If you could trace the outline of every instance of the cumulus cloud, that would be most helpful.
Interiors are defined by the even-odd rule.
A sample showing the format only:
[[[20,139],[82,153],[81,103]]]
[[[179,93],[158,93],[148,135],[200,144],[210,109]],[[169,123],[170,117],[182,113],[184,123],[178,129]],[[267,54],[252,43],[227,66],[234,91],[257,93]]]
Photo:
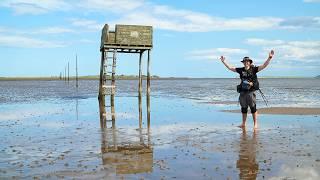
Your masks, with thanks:
[[[130,24],[132,23],[142,25],[152,25],[157,28],[161,29],[184,32],[202,32],[221,31],[230,30],[249,31],[281,29],[292,29],[296,30],[308,28],[320,28],[320,17],[296,17],[292,18],[266,17],[251,17],[229,18],[208,15],[208,14],[192,11],[182,9],[178,9],[167,6],[150,4],[146,4],[137,9],[129,11],[118,19],[114,20],[113,24],[119,23]]]
[[[161,29],[177,31],[186,32],[207,32],[212,31],[235,30],[251,31],[254,30],[263,30],[272,28],[277,26],[282,20],[281,18],[267,17],[256,17],[234,18],[230,18],[216,17],[205,14],[192,11],[176,9],[166,6],[153,5],[149,5],[142,8],[143,10],[129,12],[120,18],[114,21],[113,24],[120,23],[133,23],[141,25],[152,25],[157,28]]]
[[[309,62],[318,61],[320,58],[320,41],[292,41],[276,40],[272,40],[260,39],[252,38],[246,40],[246,43],[251,45],[260,46],[266,51],[271,49],[275,49],[276,53],[277,59],[292,60],[304,62]]]
[[[217,60],[222,55],[229,57],[235,56],[238,55],[243,55],[248,53],[249,52],[245,49],[229,48],[214,48],[212,49],[194,50],[187,54],[188,59],[205,60]]]

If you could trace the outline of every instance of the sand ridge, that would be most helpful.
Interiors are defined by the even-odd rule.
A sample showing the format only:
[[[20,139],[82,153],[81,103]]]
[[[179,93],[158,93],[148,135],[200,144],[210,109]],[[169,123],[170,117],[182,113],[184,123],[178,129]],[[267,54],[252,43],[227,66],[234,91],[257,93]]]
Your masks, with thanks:
[[[313,108],[295,107],[270,107],[266,108],[259,108],[258,110],[259,114],[270,114],[287,115],[320,115],[320,108]],[[223,110],[223,112],[229,112],[236,113],[240,113],[240,110]]]

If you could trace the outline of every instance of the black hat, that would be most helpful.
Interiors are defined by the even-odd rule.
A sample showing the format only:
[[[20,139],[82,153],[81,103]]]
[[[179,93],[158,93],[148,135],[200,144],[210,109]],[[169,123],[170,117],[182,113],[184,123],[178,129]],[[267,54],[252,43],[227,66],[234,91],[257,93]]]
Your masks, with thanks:
[[[246,61],[250,61],[251,65],[253,62],[249,57],[244,57],[242,61],[240,62],[244,63]]]

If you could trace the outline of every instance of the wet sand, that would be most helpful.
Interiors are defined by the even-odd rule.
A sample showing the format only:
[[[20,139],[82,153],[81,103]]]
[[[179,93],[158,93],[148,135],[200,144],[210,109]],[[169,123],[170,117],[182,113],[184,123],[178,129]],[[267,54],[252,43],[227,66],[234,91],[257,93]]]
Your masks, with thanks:
[[[312,108],[294,107],[271,107],[267,108],[259,108],[258,111],[259,114],[270,114],[287,115],[320,115],[320,108]],[[240,110],[223,110],[223,112],[229,112],[236,113],[240,113]]]
[[[242,130],[236,126],[241,122],[238,114],[222,112],[211,104],[195,103],[191,100],[176,98],[151,98],[151,124],[148,128],[144,96],[143,101],[142,123],[140,127],[138,97],[115,97],[115,107],[116,126],[111,128],[112,122],[107,122],[107,128],[100,128],[100,124],[98,103],[96,98],[49,101],[21,104],[1,105],[0,132],[1,136],[0,147],[0,179],[42,179],[46,178],[53,179],[61,178],[72,179],[198,179],[306,179],[320,179],[320,172],[320,118],[312,116],[274,116],[266,115],[260,118],[259,123],[260,128],[256,131],[252,131],[252,124],[248,123],[247,130]]]

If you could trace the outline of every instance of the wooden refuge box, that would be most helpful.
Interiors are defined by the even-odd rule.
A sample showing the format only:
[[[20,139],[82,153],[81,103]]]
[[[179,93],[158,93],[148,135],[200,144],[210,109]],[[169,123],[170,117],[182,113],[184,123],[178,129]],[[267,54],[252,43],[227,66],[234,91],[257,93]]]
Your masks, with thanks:
[[[152,37],[153,31],[152,26],[129,25],[116,25],[115,27],[115,31],[109,31],[109,27],[106,23],[102,30],[101,43],[100,49],[102,50],[103,48],[112,49],[151,49],[152,47]]]
[[[153,46],[153,30],[152,26],[130,25],[115,25],[115,31],[110,31],[108,24],[105,24],[102,30],[101,39],[100,49],[101,55],[100,76],[99,87],[99,98],[103,98],[107,93],[106,88],[111,88],[110,94],[113,95],[115,94],[115,74],[117,57],[117,53],[134,53],[139,54],[139,92],[141,95],[142,89],[142,60],[143,55],[147,50],[147,94],[150,94],[150,81],[151,77],[150,70],[150,58],[151,50]],[[111,77],[111,86],[106,86],[107,77]]]

